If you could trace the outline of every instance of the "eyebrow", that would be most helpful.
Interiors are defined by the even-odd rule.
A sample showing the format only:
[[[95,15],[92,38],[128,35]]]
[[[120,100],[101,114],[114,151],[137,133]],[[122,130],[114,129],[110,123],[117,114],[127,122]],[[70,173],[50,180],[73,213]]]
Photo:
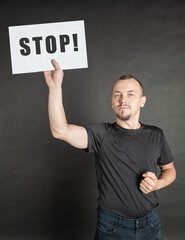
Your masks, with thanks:
[[[114,93],[122,93],[119,91],[114,91]]]
[[[135,90],[128,90],[130,91],[126,91],[129,92],[135,92]]]
[[[117,90],[115,91],[113,92],[115,93],[121,93],[121,92]],[[137,92],[134,90],[128,90],[130,91],[126,91],[129,92]]]

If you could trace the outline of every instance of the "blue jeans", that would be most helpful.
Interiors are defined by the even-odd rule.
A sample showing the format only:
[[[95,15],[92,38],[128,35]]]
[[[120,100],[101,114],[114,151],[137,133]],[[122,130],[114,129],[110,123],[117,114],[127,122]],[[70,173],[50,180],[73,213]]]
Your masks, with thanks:
[[[98,207],[97,222],[97,227],[95,236],[94,240],[161,240],[161,231],[160,222],[157,209],[154,210],[146,216],[137,219],[133,219],[123,218],[108,211],[100,207]]]

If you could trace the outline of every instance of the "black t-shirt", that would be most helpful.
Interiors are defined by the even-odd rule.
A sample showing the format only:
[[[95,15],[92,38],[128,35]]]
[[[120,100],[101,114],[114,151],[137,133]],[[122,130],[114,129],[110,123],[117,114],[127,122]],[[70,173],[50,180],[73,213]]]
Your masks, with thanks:
[[[97,181],[99,192],[98,204],[111,212],[126,218],[138,218],[146,215],[158,206],[158,200],[156,194],[154,191],[148,194],[143,194],[139,188],[139,185],[142,179],[142,174],[148,171],[157,174],[157,165],[163,165],[168,164],[174,160],[162,130],[156,127],[142,124],[141,128],[135,130],[125,129],[121,127],[116,123],[101,123],[99,124],[91,124],[85,127],[88,134],[88,148],[86,151],[95,153],[96,167]]]

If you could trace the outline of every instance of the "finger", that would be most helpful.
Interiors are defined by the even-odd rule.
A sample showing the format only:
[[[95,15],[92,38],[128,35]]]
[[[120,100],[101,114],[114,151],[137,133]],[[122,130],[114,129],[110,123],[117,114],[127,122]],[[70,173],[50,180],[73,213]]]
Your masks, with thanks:
[[[146,177],[141,181],[144,182],[145,182],[149,185],[154,185],[155,183],[153,179],[148,177]]]
[[[141,188],[140,187],[141,192],[145,194],[148,194],[148,192]]]
[[[147,190],[141,183],[140,188],[140,189],[144,194],[148,194],[149,192],[148,188]]]
[[[142,182],[140,185],[140,189],[141,189],[146,193],[148,193],[152,191],[152,190],[151,186],[147,185],[144,185]]]
[[[45,81],[48,86],[49,87],[53,81],[52,80],[52,72],[54,71],[44,71],[44,73]]]
[[[56,71],[57,70],[61,70],[59,63],[54,59],[52,59],[52,64]]]
[[[45,78],[51,76],[51,71],[44,71],[44,74]]]
[[[52,77],[52,71],[44,71],[45,82],[46,81],[48,83],[51,81]]]
[[[145,188],[146,190],[151,191],[153,187],[151,185],[144,181],[142,181],[140,185],[141,186]]]

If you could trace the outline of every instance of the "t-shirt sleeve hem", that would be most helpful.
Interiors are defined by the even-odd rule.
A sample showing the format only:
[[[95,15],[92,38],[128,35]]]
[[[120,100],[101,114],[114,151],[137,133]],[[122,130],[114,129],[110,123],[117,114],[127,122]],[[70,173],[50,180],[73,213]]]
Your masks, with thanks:
[[[86,128],[88,138],[87,147],[88,148],[82,149],[87,153],[93,152],[90,146],[89,145],[89,131],[90,131],[87,126],[84,126],[85,130]]]

